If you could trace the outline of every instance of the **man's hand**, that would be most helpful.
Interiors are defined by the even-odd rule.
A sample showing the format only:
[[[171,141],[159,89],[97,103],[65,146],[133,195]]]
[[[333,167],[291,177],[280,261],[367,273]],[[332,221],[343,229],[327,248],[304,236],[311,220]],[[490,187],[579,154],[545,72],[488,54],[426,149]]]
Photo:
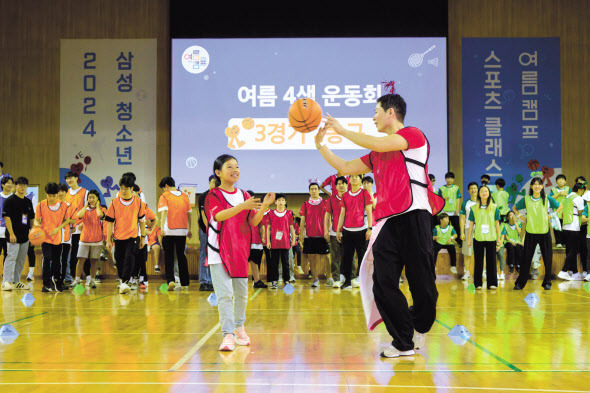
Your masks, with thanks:
[[[342,239],[342,232],[338,231],[336,234],[337,241],[340,243],[343,241],[341,241]]]
[[[329,114],[328,114],[323,118],[325,119],[325,123],[323,129],[330,129],[334,130],[337,134],[342,135],[346,132],[346,131],[342,125],[334,118]]]

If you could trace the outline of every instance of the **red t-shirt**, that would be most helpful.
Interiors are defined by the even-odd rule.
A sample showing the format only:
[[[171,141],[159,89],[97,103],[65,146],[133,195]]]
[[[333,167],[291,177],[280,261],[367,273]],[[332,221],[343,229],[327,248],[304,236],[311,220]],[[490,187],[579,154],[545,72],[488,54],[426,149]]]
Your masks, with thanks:
[[[355,193],[348,191],[342,195],[341,206],[346,209],[345,213],[344,226],[345,229],[355,229],[365,227],[364,215],[366,206],[372,206],[372,201],[369,193],[365,189],[361,188]]]
[[[408,149],[404,151],[373,152],[361,157],[362,162],[371,169],[374,175],[377,192],[377,205],[375,211],[375,221],[411,210],[414,204],[419,203],[419,208],[428,207],[429,197],[426,188],[423,188],[424,195],[413,195],[409,172],[406,163],[405,157],[418,152],[421,156],[422,161],[425,165],[428,157],[427,141],[422,131],[414,127],[406,127],[396,133],[408,141]],[[416,175],[421,183],[430,184],[426,174],[428,170],[427,165],[423,167],[417,166]],[[428,185],[429,189],[432,190],[432,186]]]
[[[305,217],[305,233],[306,237],[324,237],[324,221],[327,201],[320,198],[317,200],[310,199],[303,204],[300,211],[300,216]]]
[[[341,213],[341,199],[336,192],[328,199],[328,203],[326,207],[326,212],[332,215],[332,222],[331,229],[333,232],[337,232],[337,228],[339,220]]]
[[[289,210],[286,210],[280,214],[276,209],[270,211],[267,216],[268,218],[268,224],[267,228],[270,232],[271,245],[272,249],[288,249],[291,247],[290,228],[294,223],[293,213]]]

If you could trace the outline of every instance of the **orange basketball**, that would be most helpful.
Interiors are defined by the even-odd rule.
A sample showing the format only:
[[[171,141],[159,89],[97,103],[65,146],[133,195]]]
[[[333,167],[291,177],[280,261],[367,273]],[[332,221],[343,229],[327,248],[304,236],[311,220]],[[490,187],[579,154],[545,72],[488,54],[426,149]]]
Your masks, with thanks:
[[[307,133],[316,130],[320,124],[322,119],[322,112],[321,108],[317,102],[308,98],[302,98],[293,103],[290,108],[288,114],[290,124],[297,132]]]
[[[29,233],[29,238],[30,244],[35,246],[40,245],[42,244],[45,239],[46,235],[44,231],[41,228],[37,227],[32,229]]]

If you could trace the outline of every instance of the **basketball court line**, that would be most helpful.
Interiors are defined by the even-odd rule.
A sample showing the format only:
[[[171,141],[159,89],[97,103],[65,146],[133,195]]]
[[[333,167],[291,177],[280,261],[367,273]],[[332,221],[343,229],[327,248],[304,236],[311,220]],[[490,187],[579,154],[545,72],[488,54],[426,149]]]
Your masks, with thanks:
[[[469,339],[465,341],[467,341],[468,342],[500,362],[511,369],[516,372],[522,372],[524,371],[515,366],[511,363],[503,359],[475,342]],[[435,319],[435,321],[446,328],[447,328],[450,332],[451,328],[437,319]]]
[[[3,369],[2,372],[57,372],[80,373],[118,373],[122,372],[131,373],[166,373],[173,371],[183,373],[332,373],[336,372],[343,373],[349,372],[350,373],[513,373],[514,371],[505,369],[499,370],[481,370],[459,369],[439,369],[417,370],[401,370],[397,369],[393,370],[367,369],[315,369],[295,370],[273,369],[224,370],[214,369],[206,370],[173,370],[151,369]],[[589,373],[590,370],[580,370],[574,369],[572,370],[531,370],[521,371],[524,373]]]
[[[242,383],[236,382],[190,382],[176,381],[164,382],[160,381],[156,382],[81,382],[77,382],[66,381],[62,382],[0,382],[0,385],[32,385],[119,385],[123,384],[128,385],[167,385],[190,386],[207,386],[211,385],[218,386],[234,386],[257,387],[307,387],[311,388],[318,387],[333,387],[338,388],[342,387],[377,388],[389,389],[394,388],[405,388],[439,390],[439,389],[450,390],[480,390],[501,391],[536,392],[559,393],[586,393],[590,391],[586,390],[569,390],[525,388],[503,387],[480,387],[458,386],[433,386],[411,385],[388,385],[366,384],[297,384],[275,383],[264,383],[246,382]]]

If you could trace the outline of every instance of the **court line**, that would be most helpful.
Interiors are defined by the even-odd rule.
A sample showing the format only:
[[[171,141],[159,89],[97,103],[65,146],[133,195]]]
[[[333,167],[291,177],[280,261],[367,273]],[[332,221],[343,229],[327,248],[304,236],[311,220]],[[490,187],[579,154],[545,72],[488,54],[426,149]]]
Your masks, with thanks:
[[[23,318],[13,321],[1,323],[0,325],[3,325],[15,323],[20,321],[36,317],[37,316],[43,315],[49,313],[47,312],[42,312],[44,313],[37,314]]]
[[[125,332],[80,332],[74,331],[70,332],[62,331],[61,334],[92,335],[204,335],[209,332]],[[512,335],[516,334],[521,335],[589,335],[590,332],[578,332],[574,333],[568,332],[540,332],[536,333],[532,332],[476,332],[472,334],[483,336],[484,335]],[[351,332],[347,333],[339,332],[323,332],[319,333],[305,332],[257,332],[249,331],[248,334],[252,336],[259,335],[344,335],[358,335],[360,332]],[[32,332],[27,335],[53,335],[56,333],[48,332]],[[378,335],[385,334],[387,333],[376,332],[378,333],[371,332],[366,335]],[[428,335],[447,335],[447,333],[435,333],[429,332]]]
[[[407,370],[400,370],[356,369],[344,369],[340,370],[328,369],[312,370],[308,369],[302,370],[264,369],[232,370],[227,370],[212,369],[208,370],[175,370],[176,372],[185,373],[263,373],[267,372],[276,373],[331,373],[335,372],[344,373],[423,373],[455,373],[459,372],[464,373],[511,373],[514,371],[505,369],[499,370],[474,370],[452,369]],[[136,372],[139,373],[167,373],[171,370],[151,369],[3,369],[2,372],[41,372],[104,373]],[[522,371],[525,373],[589,373],[590,370],[580,370],[574,369],[572,370],[530,370]]]
[[[177,362],[167,371],[171,372],[176,372],[203,346],[206,342],[221,326],[221,322],[219,322],[202,338]],[[251,301],[259,294],[262,289],[260,288],[248,299]]]
[[[367,384],[299,384],[275,383],[264,383],[246,382],[242,383],[236,382],[182,382],[184,381],[155,382],[81,382],[62,381],[64,382],[0,382],[0,385],[120,385],[123,383],[126,385],[174,385],[197,386],[207,386],[211,385],[222,386],[283,387],[359,387],[382,388],[386,389],[397,388],[431,389],[434,390],[442,389],[465,390],[517,391],[522,392],[528,392],[533,391],[537,392],[560,393],[588,393],[588,390],[565,390],[549,389],[502,387],[480,387],[458,386],[431,386],[409,385],[389,385]]]
[[[574,296],[576,296],[590,299],[590,296],[583,295],[577,294],[566,292],[560,292],[562,293]],[[586,304],[588,303],[583,303]]]
[[[470,343],[487,354],[491,356],[503,364],[511,369],[516,372],[522,372],[522,370],[511,363],[501,358],[495,354],[470,339],[466,340],[466,341]],[[451,328],[437,319],[434,320],[449,330],[451,330]]]

